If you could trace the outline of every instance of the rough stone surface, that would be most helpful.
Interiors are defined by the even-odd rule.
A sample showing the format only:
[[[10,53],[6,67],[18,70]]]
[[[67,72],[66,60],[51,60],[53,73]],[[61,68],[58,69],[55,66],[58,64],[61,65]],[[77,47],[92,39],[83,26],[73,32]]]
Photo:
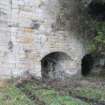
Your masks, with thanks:
[[[81,69],[81,60],[85,53],[86,53],[82,40],[83,39],[78,37],[80,33],[78,33],[79,21],[80,20],[78,16],[77,17],[78,9],[78,0],[1,0],[0,3],[0,56],[0,78],[9,78],[13,76],[20,76],[23,72],[28,71],[34,75],[38,77],[41,77],[41,61],[44,57],[53,52],[63,52],[67,54],[71,58],[69,67],[70,69],[69,71],[70,75],[74,75],[79,74],[79,73]]]

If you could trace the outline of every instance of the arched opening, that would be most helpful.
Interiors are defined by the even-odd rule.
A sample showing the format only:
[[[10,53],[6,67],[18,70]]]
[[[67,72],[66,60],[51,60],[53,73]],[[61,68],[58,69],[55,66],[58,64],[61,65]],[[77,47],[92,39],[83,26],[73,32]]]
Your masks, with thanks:
[[[85,76],[89,75],[93,67],[94,61],[93,56],[91,54],[87,54],[83,57],[82,61],[82,65],[81,63],[82,68],[81,72],[83,76]]]
[[[105,3],[101,2],[103,1],[98,2],[100,1],[96,2],[95,0],[91,2],[88,7],[88,11],[89,13],[94,19],[101,20],[101,21],[105,20]]]
[[[69,69],[70,55],[69,57],[66,53],[60,52],[54,52],[52,53],[51,53],[45,56],[41,61],[41,68],[42,80],[46,81],[47,80],[51,80],[58,79],[56,80],[61,79],[59,80],[64,79],[65,75],[64,74],[66,73],[64,73],[66,69]]]

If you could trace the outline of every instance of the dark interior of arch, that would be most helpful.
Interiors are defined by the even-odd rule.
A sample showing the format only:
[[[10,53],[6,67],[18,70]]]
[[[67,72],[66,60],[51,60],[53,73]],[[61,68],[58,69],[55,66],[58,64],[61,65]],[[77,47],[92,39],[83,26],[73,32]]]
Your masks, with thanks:
[[[45,80],[49,80],[52,79],[50,80],[55,79],[62,79],[63,77],[62,73],[64,72],[61,72],[65,70],[63,70],[63,66],[60,64],[63,60],[63,62],[67,60],[70,60],[70,58],[66,53],[60,52],[53,52],[55,53],[51,53],[45,56],[41,61],[41,68],[42,80],[47,81]]]
[[[91,73],[92,67],[93,69],[94,60],[91,54],[88,54],[84,56],[82,60],[82,65],[81,63],[82,68],[81,72],[83,76],[87,76]]]
[[[88,6],[88,13],[95,19],[99,20],[100,21],[104,21],[105,19],[105,3],[101,2],[96,2],[95,0],[91,2]]]

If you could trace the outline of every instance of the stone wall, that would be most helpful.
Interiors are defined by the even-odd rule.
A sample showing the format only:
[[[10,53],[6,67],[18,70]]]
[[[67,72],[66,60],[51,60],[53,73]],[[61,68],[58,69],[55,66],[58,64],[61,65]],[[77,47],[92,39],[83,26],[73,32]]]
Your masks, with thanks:
[[[69,3],[72,3],[67,7],[69,7],[69,11],[63,11],[65,12],[69,12],[69,16],[71,16],[71,19],[69,20],[62,18],[62,12],[61,12],[64,5],[62,5],[62,0],[1,0],[0,3],[0,20],[1,24],[0,31],[0,74],[2,78],[21,75],[23,72],[28,71],[34,75],[40,77],[41,77],[41,60],[47,55],[53,52],[63,52],[67,54],[67,55],[71,57],[70,69],[74,72],[70,74],[76,75],[78,71],[79,72],[81,68],[81,60],[85,53],[86,53],[82,40],[81,39],[83,38],[78,38],[79,34],[79,33],[72,28],[73,27],[75,28],[79,26],[77,25],[76,27],[75,19],[77,18],[72,18],[72,13],[77,10],[75,10],[75,9],[76,1],[74,0],[69,0]]]

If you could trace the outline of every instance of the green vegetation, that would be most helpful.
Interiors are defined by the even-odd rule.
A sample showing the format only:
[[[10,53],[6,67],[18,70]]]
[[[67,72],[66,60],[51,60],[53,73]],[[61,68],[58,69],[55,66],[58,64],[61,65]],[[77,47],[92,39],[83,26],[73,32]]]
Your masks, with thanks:
[[[13,85],[7,85],[9,86],[1,89],[0,90],[0,105],[35,105],[35,103],[34,103],[30,100],[18,89]]]
[[[90,42],[90,49],[89,49],[91,52],[101,54],[105,52],[105,22],[95,22],[96,35],[95,36]]]
[[[37,103],[39,102],[34,102],[38,100],[40,102],[44,102],[45,104],[46,105],[90,105],[77,99],[73,98],[69,96],[60,96],[55,90],[51,89],[44,88],[41,86],[36,85],[34,82],[30,83],[31,82],[24,84],[25,85],[20,88],[20,89],[16,87],[12,84],[11,84],[4,88],[0,89],[0,105],[42,105],[44,105],[40,103],[40,104]],[[37,100],[29,98],[30,96],[27,95],[35,96]],[[29,91],[33,94],[32,95],[30,94],[25,94],[29,92]]]
[[[73,98],[69,96],[63,95],[64,96],[58,95],[60,94],[56,91],[52,89],[43,87],[43,88],[39,86],[37,86],[33,81],[32,83],[28,83],[24,85],[21,89],[24,91],[28,92],[29,90],[32,94],[32,96],[37,96],[40,100],[41,101],[45,103],[47,105],[90,105],[86,103],[81,101],[78,99]]]
[[[81,80],[82,81],[79,86],[74,87],[73,86],[73,85],[68,87],[63,89],[62,91],[64,91],[62,95],[61,89],[60,91],[50,87],[42,84],[40,85],[36,84],[35,81],[28,82],[20,85],[20,87],[18,88],[12,84],[10,84],[6,87],[4,88],[0,88],[0,105],[93,105],[93,102],[92,102],[87,99],[92,99],[96,101],[97,102],[105,102],[105,86],[97,85],[98,82],[86,82],[86,79],[84,82]],[[88,100],[81,99],[81,97],[84,97]],[[80,98],[80,99],[75,97],[79,96]],[[76,82],[72,83],[74,84]],[[77,79],[76,81],[78,81]],[[75,86],[76,84],[74,85]]]
[[[76,91],[76,89],[71,91],[73,92],[71,93],[75,96],[87,97],[85,98],[89,99],[93,99],[99,101],[105,101],[105,88],[97,88],[93,87],[95,88],[89,87],[82,87],[78,88]]]

